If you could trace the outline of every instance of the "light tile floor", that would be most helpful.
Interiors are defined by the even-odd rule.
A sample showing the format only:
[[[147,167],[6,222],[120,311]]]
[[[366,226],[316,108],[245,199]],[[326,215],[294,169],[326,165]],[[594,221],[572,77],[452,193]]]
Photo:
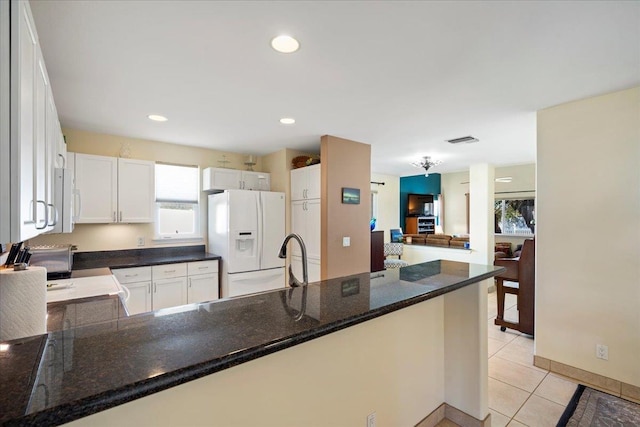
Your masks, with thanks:
[[[542,427],[555,426],[576,389],[577,383],[534,366],[533,359],[534,342],[533,337],[508,329],[504,333],[493,323],[497,311],[496,292],[488,294],[488,337],[489,404],[493,427],[516,426]],[[505,306],[505,319],[517,321],[516,296],[507,295]]]
[[[488,380],[489,396],[488,403],[492,421],[492,427],[518,427],[522,426],[535,427],[554,427],[577,388],[577,383],[534,366],[533,359],[534,341],[532,337],[509,329],[503,332],[493,323],[497,313],[496,292],[488,294]],[[516,296],[507,294],[505,305],[505,318],[517,322]],[[437,426],[456,426],[447,420]]]

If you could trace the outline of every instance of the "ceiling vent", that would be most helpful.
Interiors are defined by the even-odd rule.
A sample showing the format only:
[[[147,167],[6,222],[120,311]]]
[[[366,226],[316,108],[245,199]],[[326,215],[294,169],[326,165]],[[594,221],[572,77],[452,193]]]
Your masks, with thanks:
[[[463,137],[447,140],[447,142],[452,144],[467,143],[472,143],[477,142],[480,140],[476,138],[471,136],[466,136],[464,137]]]

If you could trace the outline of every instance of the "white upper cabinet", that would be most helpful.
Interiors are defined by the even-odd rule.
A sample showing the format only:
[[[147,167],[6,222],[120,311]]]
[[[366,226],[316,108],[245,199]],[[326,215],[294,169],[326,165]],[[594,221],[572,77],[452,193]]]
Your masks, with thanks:
[[[10,11],[9,2],[5,1],[0,1],[0,183],[12,183],[10,167],[11,163],[10,152],[11,142],[10,122],[11,98],[11,76],[10,72],[11,66],[10,31]],[[0,204],[0,242],[4,243],[11,241],[11,210],[9,201],[11,196],[11,186],[7,185],[0,185],[0,199],[6,202]]]
[[[209,191],[233,189],[240,189],[241,174],[241,170],[208,167],[203,170],[203,182],[202,187],[203,191]]]
[[[251,171],[241,171],[241,189],[249,190],[266,191],[270,191],[270,173],[259,172]]]
[[[11,53],[12,71],[18,69],[17,73],[12,73],[12,92],[17,95],[18,102],[11,105],[11,134],[12,154],[12,195],[11,199],[12,217],[11,241],[20,241],[40,234],[36,227],[35,209],[36,205],[34,152],[35,148],[35,90],[37,55],[37,41],[34,24],[27,3],[18,3],[17,11],[12,2],[12,22],[18,21],[18,26],[12,29],[12,49]]]
[[[40,49],[37,34],[29,5],[26,1],[4,1],[0,7],[0,91],[2,97],[0,104],[0,120],[3,132],[0,144],[0,152],[3,183],[8,190],[2,190],[3,205],[0,211],[0,242],[16,242],[31,238],[52,229],[57,217],[57,210],[53,203],[53,185],[54,151],[51,145],[59,141],[51,135],[60,134],[58,121],[45,64]]]
[[[128,223],[146,223],[153,222],[154,218],[154,174],[155,166],[154,162],[139,160],[118,158],[118,221]]]
[[[202,187],[203,191],[222,191],[230,189],[240,189],[266,191],[270,191],[270,174],[265,172],[243,171],[234,169],[218,168],[209,167],[203,170],[203,182]]]
[[[154,162],[149,161],[118,158],[75,153],[75,186],[80,198],[79,208],[78,223],[142,223],[153,222],[154,180]]]
[[[81,201],[77,223],[110,223],[117,222],[117,158],[76,153],[75,158],[75,185]]]
[[[291,177],[291,200],[319,199],[321,190],[321,164],[291,170],[290,179]]]

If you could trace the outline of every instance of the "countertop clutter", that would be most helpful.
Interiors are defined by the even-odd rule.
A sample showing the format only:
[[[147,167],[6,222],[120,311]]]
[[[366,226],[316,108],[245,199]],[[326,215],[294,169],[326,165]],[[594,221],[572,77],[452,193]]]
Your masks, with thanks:
[[[314,283],[306,287],[277,290],[248,296],[162,310],[147,314],[100,323],[4,343],[0,359],[0,372],[11,374],[0,383],[0,423],[11,425],[34,424],[59,425],[97,412],[310,340],[444,294],[491,277],[500,272],[501,268],[446,261],[434,261],[373,275],[366,273]]]

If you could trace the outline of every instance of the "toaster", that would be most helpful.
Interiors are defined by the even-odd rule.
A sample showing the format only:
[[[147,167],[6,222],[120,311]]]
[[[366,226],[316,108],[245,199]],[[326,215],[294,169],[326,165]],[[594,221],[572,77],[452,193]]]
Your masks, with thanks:
[[[44,267],[47,271],[47,280],[50,280],[70,277],[72,268],[73,259],[71,249],[71,245],[46,245],[41,246],[31,246],[30,249],[31,254],[30,265]]]

